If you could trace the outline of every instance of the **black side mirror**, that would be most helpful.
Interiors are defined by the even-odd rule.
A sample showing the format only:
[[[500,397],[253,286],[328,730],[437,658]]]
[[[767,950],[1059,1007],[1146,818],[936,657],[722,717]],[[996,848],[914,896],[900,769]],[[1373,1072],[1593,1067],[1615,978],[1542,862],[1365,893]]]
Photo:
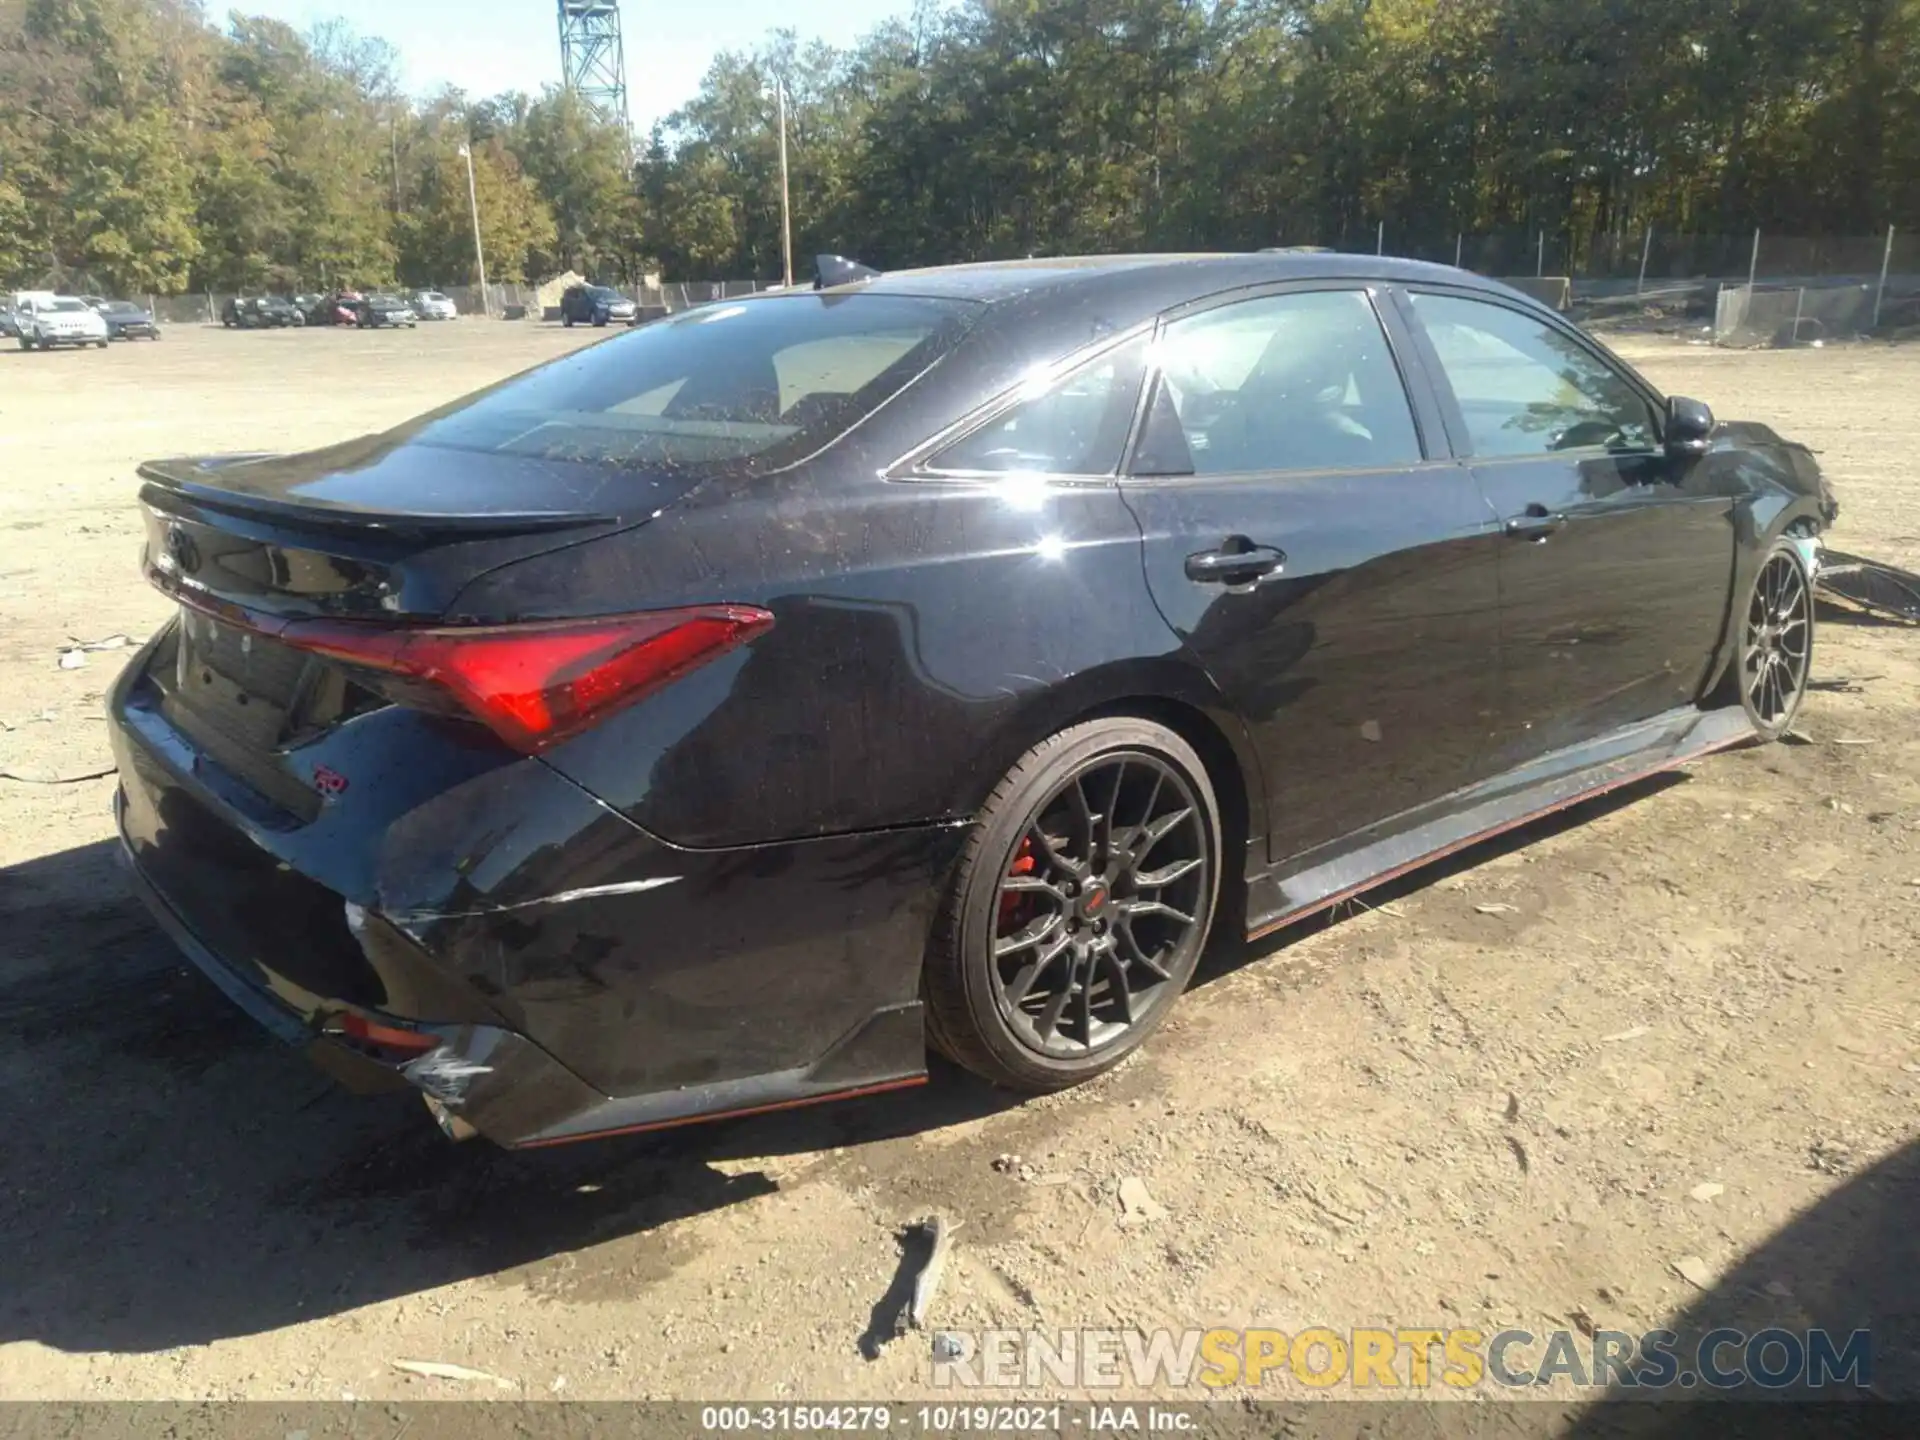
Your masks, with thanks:
[[[1691,457],[1705,454],[1710,447],[1715,422],[1711,409],[1702,402],[1682,396],[1673,396],[1668,399],[1665,435],[1666,449],[1670,455]]]

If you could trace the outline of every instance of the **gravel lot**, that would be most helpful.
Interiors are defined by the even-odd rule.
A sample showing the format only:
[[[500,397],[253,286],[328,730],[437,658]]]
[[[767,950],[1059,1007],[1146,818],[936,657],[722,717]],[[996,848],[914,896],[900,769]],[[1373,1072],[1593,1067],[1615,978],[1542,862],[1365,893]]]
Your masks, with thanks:
[[[956,1326],[1437,1325],[1648,1328],[1672,1320],[1876,1326],[1876,1389],[1920,1396],[1912,1219],[1920,1172],[1920,1006],[1912,981],[1920,908],[1920,633],[1837,621],[1823,626],[1802,742],[1726,755],[1462,856],[1246,954],[1221,952],[1160,1040],[1100,1084],[1021,1104],[944,1069],[920,1092],[524,1157],[443,1142],[414,1101],[352,1099],[261,1035],[178,959],[120,887],[109,844],[111,780],[0,784],[0,1391],[10,1397],[340,1399],[507,1394],[489,1385],[408,1376],[394,1359],[445,1361],[492,1373],[524,1397],[907,1397],[929,1383],[924,1339],[860,1348],[899,1257],[895,1228],[935,1207],[964,1223],[935,1320]],[[0,766],[37,779],[87,774],[108,764],[100,699],[123,653],[59,669],[64,645],[154,629],[168,608],[138,579],[132,465],[147,455],[316,445],[380,427],[593,338],[592,332],[470,321],[397,333],[170,331],[164,342],[44,355],[0,350]],[[1622,346],[1658,383],[1798,436],[1823,453],[1845,507],[1835,543],[1920,568],[1920,345],[1739,354],[1639,338]],[[1117,1190],[1131,1176],[1165,1213],[1129,1224]]]

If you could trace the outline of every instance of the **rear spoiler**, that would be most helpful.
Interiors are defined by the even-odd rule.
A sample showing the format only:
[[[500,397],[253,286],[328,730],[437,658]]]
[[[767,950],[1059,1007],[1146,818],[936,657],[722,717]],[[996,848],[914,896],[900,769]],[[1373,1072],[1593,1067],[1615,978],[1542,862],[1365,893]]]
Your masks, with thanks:
[[[867,281],[877,277],[883,272],[858,262],[835,254],[822,254],[815,257],[816,276],[813,288],[817,290]]]

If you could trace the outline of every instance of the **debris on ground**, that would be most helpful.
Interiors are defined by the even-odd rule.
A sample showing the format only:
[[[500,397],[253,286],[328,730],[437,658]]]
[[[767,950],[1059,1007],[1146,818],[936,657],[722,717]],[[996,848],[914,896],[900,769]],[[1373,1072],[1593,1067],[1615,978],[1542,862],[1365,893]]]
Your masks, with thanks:
[[[857,1343],[860,1354],[869,1361],[878,1359],[883,1347],[912,1329],[923,1329],[945,1271],[953,1233],[959,1226],[938,1213],[907,1225],[894,1234],[900,1249],[900,1259],[884,1294],[871,1307],[867,1326]]]
[[[1487,914],[1519,913],[1519,907],[1503,902],[1477,903],[1474,908],[1478,913]]]
[[[1822,552],[1820,566],[1815,578],[1815,589],[1821,599],[1840,603],[1884,619],[1920,623],[1920,575],[1880,562],[1828,548]]]
[[[1689,1193],[1691,1199],[1700,1202],[1708,1202],[1724,1193],[1725,1189],[1724,1185],[1716,1182],[1704,1182],[1692,1188]]]
[[[87,662],[87,657],[85,652],[79,649],[68,649],[61,652],[58,659],[58,667],[63,670],[76,670],[85,666]]]
[[[937,1213],[921,1223],[921,1229],[930,1233],[931,1243],[929,1256],[914,1281],[911,1303],[906,1314],[907,1323],[914,1329],[924,1331],[928,1314],[936,1296],[950,1252],[953,1232],[959,1227]]]
[[[1617,1043],[1635,1040],[1651,1033],[1651,1028],[1644,1025],[1639,1025],[1620,1032],[1613,1033],[1602,1037],[1602,1043]]]
[[[1808,1155],[1810,1165],[1814,1170],[1831,1175],[1845,1174],[1853,1167],[1852,1148],[1840,1141],[1822,1138],[1816,1140],[1809,1146]]]
[[[469,1383],[490,1383],[500,1388],[511,1390],[516,1388],[513,1382],[488,1372],[453,1363],[432,1361],[396,1360],[390,1362],[394,1368],[413,1375]]]
[[[1680,1277],[1701,1290],[1711,1289],[1714,1282],[1713,1272],[1701,1257],[1694,1255],[1685,1255],[1672,1262],[1672,1268]]]
[[[25,774],[0,767],[0,780],[10,780],[20,783],[40,785],[68,785],[111,776],[117,773],[116,767],[110,766],[104,768],[66,776],[41,776]]]
[[[1147,1224],[1162,1218],[1167,1214],[1165,1207],[1155,1200],[1141,1179],[1132,1176],[1121,1179],[1118,1189],[1118,1197],[1122,1212],[1122,1224]]]
[[[69,636],[70,648],[85,652],[100,652],[111,651],[130,647],[133,643],[130,637],[123,633],[116,633],[98,640],[85,641]]]

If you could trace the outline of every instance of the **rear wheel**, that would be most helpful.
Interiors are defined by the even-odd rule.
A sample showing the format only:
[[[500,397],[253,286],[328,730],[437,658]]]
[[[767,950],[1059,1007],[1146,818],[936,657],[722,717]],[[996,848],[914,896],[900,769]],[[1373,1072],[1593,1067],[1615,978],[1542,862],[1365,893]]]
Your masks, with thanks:
[[[1788,539],[1777,540],[1762,561],[1738,618],[1737,647],[1729,671],[1713,699],[1720,705],[1740,704],[1761,741],[1774,741],[1791,729],[1805,696],[1810,671],[1814,634],[1812,589],[1798,548]]]
[[[30,351],[35,348],[33,339],[25,334],[21,334],[18,338],[19,347],[24,351]]]
[[[563,312],[563,326],[566,328],[572,328],[574,324],[574,320],[571,315]]]
[[[1032,748],[996,787],[967,846],[955,884],[936,923],[924,976],[929,1036],[942,1053],[994,1083],[1029,1091],[1055,1090],[1084,1081],[1118,1063],[1157,1029],[1191,975],[1208,935],[1219,890],[1221,835],[1218,804],[1203,764],[1179,734],[1148,720],[1113,716],[1073,726]]]

